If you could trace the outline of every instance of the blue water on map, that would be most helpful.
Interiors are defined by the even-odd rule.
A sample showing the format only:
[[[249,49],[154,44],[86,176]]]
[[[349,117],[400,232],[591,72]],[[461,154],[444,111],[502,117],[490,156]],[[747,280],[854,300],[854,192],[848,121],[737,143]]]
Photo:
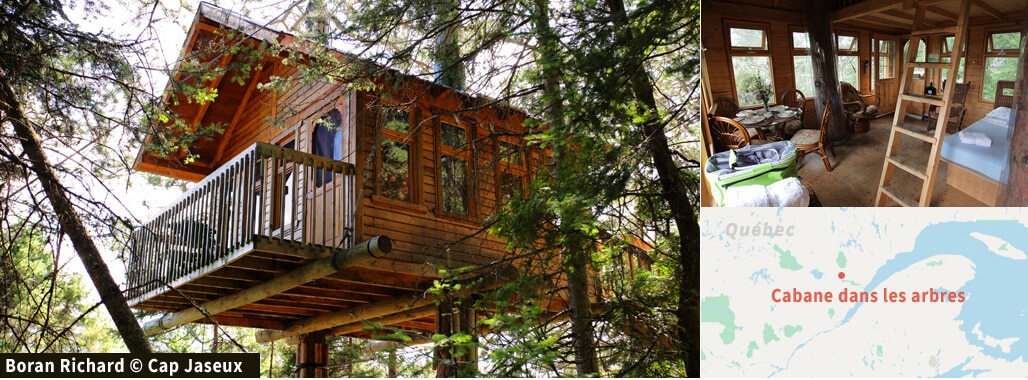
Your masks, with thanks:
[[[1007,258],[992,252],[985,243],[973,237],[972,233],[994,236],[1007,242],[1009,247],[1028,252],[1028,228],[1016,221],[981,221],[977,222],[948,222],[929,226],[919,233],[912,251],[900,253],[880,267],[865,288],[866,292],[876,290],[883,281],[913,265],[937,255],[955,255],[967,258],[975,271],[975,276],[959,289],[944,289],[951,291],[964,291],[966,298],[956,319],[963,322],[962,328],[969,343],[980,348],[982,353],[992,357],[1013,360],[1028,357],[1028,295],[1028,260]],[[998,347],[994,347],[983,341],[986,336],[1002,340],[1012,338],[1019,338],[1009,345],[1009,353]],[[943,376],[957,376],[978,375],[980,371],[962,370],[966,362],[949,370]],[[845,315],[838,326],[845,325],[864,304],[856,303]],[[978,324],[983,338],[972,331]]]

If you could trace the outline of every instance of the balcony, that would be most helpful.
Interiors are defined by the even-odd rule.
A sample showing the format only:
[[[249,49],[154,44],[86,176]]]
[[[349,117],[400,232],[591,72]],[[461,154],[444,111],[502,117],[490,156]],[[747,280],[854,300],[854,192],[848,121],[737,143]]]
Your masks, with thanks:
[[[211,174],[158,216],[134,230],[131,235],[132,253],[129,263],[127,297],[134,308],[172,312],[187,308],[194,302],[201,302],[231,294],[311,261],[328,256],[353,245],[356,199],[354,168],[351,164],[264,143],[256,143]],[[302,317],[314,313],[300,305],[275,305],[271,301],[268,305],[247,305],[247,309],[269,319],[291,315]],[[325,304],[314,300],[306,300],[315,304]]]

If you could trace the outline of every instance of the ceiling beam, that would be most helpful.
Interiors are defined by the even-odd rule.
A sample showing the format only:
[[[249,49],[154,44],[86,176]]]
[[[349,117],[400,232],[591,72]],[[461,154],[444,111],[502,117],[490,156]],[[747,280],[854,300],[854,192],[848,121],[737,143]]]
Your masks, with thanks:
[[[883,11],[900,7],[902,3],[892,0],[869,0],[852,5],[835,11],[832,18],[833,22],[840,22],[865,16],[869,14]]]
[[[928,6],[926,10],[944,17],[949,19],[953,21],[957,21],[958,15],[955,13],[948,11],[937,6]]]
[[[980,8],[988,14],[997,19],[1002,19],[1003,15],[997,10],[982,0],[972,0],[972,4]]]

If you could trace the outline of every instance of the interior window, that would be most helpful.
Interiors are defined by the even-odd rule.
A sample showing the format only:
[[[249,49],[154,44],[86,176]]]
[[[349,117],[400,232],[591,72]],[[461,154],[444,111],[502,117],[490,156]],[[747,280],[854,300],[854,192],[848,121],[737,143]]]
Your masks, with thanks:
[[[815,89],[813,77],[813,69],[809,52],[809,39],[806,32],[792,31],[792,44],[794,69],[795,87],[806,96],[810,97],[815,93]]]
[[[1015,80],[1018,67],[1018,59],[1020,40],[1020,32],[995,32],[989,33],[986,42],[984,73],[981,95],[982,99],[995,100],[996,83],[1000,80]]]
[[[858,89],[862,86],[859,81],[859,72],[860,68],[859,61],[859,50],[858,37],[854,35],[849,35],[840,33],[836,35],[837,45],[837,71],[839,82],[848,82]]]
[[[735,89],[739,105],[743,107],[763,104],[763,100],[757,95],[762,93],[769,97],[769,103],[775,103],[774,96],[773,82],[771,74],[771,57],[768,42],[766,26],[748,25],[742,26],[729,26],[730,51]]]

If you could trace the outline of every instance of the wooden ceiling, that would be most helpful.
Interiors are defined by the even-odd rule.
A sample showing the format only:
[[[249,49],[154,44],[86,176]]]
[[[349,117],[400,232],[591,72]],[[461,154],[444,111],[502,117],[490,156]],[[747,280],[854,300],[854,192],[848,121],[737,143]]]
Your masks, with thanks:
[[[906,35],[910,33],[916,8],[914,0],[831,0],[833,12],[832,18],[836,26],[845,26],[851,28],[896,35]],[[1025,0],[972,0],[970,24],[1020,25],[1025,17]],[[921,0],[927,7],[925,23],[930,28],[942,28],[956,25],[956,21],[960,0]],[[739,9],[749,9],[760,8],[781,11],[802,13],[804,9],[803,3],[807,0],[713,0],[722,3],[728,3],[745,6]]]

